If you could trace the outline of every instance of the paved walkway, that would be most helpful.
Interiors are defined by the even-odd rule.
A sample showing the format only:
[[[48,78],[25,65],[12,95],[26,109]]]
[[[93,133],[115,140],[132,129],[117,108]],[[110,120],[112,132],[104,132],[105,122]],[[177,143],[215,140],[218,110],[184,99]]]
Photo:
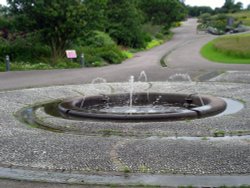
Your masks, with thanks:
[[[250,65],[229,65],[210,62],[202,58],[199,54],[200,47],[208,41],[214,38],[214,36],[203,34],[196,34],[196,19],[189,19],[180,27],[173,30],[175,34],[172,40],[162,45],[147,51],[137,53],[135,57],[127,60],[121,64],[98,68],[85,68],[81,69],[59,70],[35,71],[8,72],[4,73],[0,73],[0,90],[7,89],[12,89],[53,85],[75,84],[90,83],[95,77],[103,77],[109,82],[126,82],[130,75],[138,75],[142,70],[146,71],[148,76],[151,81],[163,81],[167,80],[169,76],[175,73],[189,73],[194,78],[196,78],[214,71],[237,70],[250,70]],[[165,54],[169,54],[166,58],[167,65],[169,66],[164,68],[159,64],[160,60]]]

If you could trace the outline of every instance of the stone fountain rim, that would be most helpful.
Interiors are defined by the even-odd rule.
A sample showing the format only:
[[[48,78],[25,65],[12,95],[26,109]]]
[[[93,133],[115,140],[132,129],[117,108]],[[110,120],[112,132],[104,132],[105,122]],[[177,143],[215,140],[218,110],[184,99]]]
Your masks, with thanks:
[[[134,121],[143,120],[165,120],[170,121],[187,119],[191,119],[202,118],[219,114],[225,110],[227,105],[225,101],[221,98],[209,95],[195,95],[191,94],[173,93],[160,93],[154,92],[149,95],[160,95],[169,98],[173,98],[170,100],[178,100],[185,101],[185,99],[191,97],[197,102],[200,98],[204,101],[205,105],[192,108],[188,108],[184,111],[176,113],[166,113],[144,114],[126,114],[104,113],[92,113],[81,111],[79,107],[75,106],[83,99],[78,97],[76,98],[65,99],[63,102],[59,103],[58,107],[59,111],[67,117],[68,116],[80,118],[102,119],[105,120],[136,120]],[[85,101],[89,100],[93,100],[103,98],[103,95],[92,95],[84,98]],[[129,93],[120,93],[116,94],[110,94],[104,95],[110,97],[115,97],[120,96],[129,95]],[[147,95],[147,92],[140,92],[138,93],[134,93],[134,95]]]

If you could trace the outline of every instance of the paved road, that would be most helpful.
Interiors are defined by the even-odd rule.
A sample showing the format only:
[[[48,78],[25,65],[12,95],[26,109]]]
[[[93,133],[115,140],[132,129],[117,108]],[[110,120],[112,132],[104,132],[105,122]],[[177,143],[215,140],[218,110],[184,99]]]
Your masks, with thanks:
[[[85,83],[90,83],[95,77],[104,77],[108,82],[127,81],[130,75],[138,75],[142,70],[146,71],[148,76],[151,81],[162,81],[167,80],[169,76],[175,73],[189,73],[194,78],[201,76],[214,71],[235,70],[250,70],[250,65],[228,65],[210,62],[202,58],[199,54],[199,50],[202,45],[208,41],[214,38],[214,36],[203,34],[196,34],[196,19],[190,19],[184,23],[183,26],[173,30],[175,34],[172,40],[167,42],[164,44],[148,51],[137,53],[134,58],[128,59],[121,64],[98,68],[89,68],[65,70],[30,71],[10,72],[0,73],[0,90],[7,89],[15,89],[29,87],[36,87],[52,85],[74,84]],[[167,53],[166,61],[169,67],[162,67],[159,62],[160,60]]]

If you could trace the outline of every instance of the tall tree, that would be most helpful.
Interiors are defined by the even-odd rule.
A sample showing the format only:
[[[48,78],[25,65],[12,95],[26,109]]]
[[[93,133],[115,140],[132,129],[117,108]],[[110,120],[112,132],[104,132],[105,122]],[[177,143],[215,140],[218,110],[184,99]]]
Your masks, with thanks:
[[[141,27],[142,19],[139,9],[137,7],[137,0],[109,0],[107,9],[108,8],[107,12],[108,22],[107,31],[110,35],[113,38],[120,44],[127,46],[136,47],[143,47],[144,45],[144,40],[142,31]]]
[[[146,16],[146,19],[154,24],[157,24],[164,25],[168,28],[170,27],[173,22],[179,21],[183,19],[185,17],[186,13],[186,9],[183,3],[178,0],[150,0],[144,1],[142,0],[141,3],[141,7]]]
[[[79,0],[16,0],[7,0],[10,8],[10,12],[22,21],[20,25],[25,25],[29,32],[37,32],[41,33],[42,38],[44,42],[48,44],[51,48],[54,59],[61,56],[64,54],[64,51],[78,35],[82,32],[84,27],[86,23],[84,18],[86,14],[86,8],[84,4]],[[19,29],[24,29],[23,27]]]
[[[231,13],[239,11],[242,9],[243,5],[241,2],[237,2],[236,5],[234,0],[225,0],[225,2],[221,9],[222,9],[222,12],[227,13]]]
[[[192,6],[187,6],[189,16],[196,17],[200,16],[202,14],[206,13],[213,14],[214,12],[212,8],[208,6],[196,6],[190,7]]]
[[[84,0],[84,3],[87,9],[85,18],[86,20],[86,24],[85,31],[95,30],[104,31],[106,27],[107,21],[107,17],[106,13],[108,0]]]

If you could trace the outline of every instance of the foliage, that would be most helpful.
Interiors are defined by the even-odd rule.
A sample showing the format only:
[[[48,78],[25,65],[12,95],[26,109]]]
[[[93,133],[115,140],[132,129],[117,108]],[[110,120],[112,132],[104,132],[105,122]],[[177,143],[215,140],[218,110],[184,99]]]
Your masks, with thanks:
[[[212,19],[211,14],[207,13],[203,13],[205,14],[202,14],[199,16],[199,20],[198,21],[203,24],[206,25],[208,25]]]
[[[158,46],[163,43],[163,40],[157,40],[155,39],[153,40],[147,44],[147,45],[146,49],[150,49],[154,47]]]
[[[247,35],[238,35],[238,37],[234,36],[225,37],[219,38],[208,43],[202,47],[201,52],[202,56],[212,61],[217,62],[232,64],[250,64],[250,58],[249,47],[245,49],[244,47],[245,39],[247,44],[249,44],[249,34]],[[241,42],[239,41],[243,41],[244,40],[243,45],[241,48]],[[235,49],[235,45],[239,47],[239,49]]]
[[[250,26],[250,12],[248,11],[241,11],[239,12],[226,14],[224,13],[213,15],[213,16],[207,13],[203,14],[199,17],[199,22],[202,23],[198,26],[201,28],[206,28],[210,27],[211,29],[209,30],[218,31],[214,33],[217,34],[223,34],[226,32],[241,32],[249,30],[250,29],[246,27],[249,26]],[[233,19],[233,25],[228,25],[228,19]]]
[[[196,6],[190,7],[192,6],[187,6],[188,11],[188,15],[192,17],[197,17],[203,14],[207,13],[211,15],[214,14],[214,10],[210,7],[206,6]]]
[[[86,24],[84,28],[84,33],[87,37],[86,33],[88,34],[89,32],[98,30],[99,31],[105,31],[106,26],[107,22],[106,13],[107,7],[108,9],[107,4],[108,0],[84,0],[84,4],[86,7],[86,11],[84,19],[86,20]]]
[[[108,33],[103,32],[99,31],[93,31],[88,37],[82,36],[78,38],[76,43],[75,44],[75,45],[80,46],[87,46],[96,47],[109,46],[116,45],[115,41],[110,37]]]
[[[34,69],[42,69],[76,67],[74,64],[69,64],[65,58],[65,49],[76,49],[78,54],[84,53],[86,66],[102,66],[108,64],[115,64],[119,63],[125,59],[134,56],[129,52],[121,50],[125,48],[147,49],[160,44],[169,34],[169,27],[179,25],[180,21],[185,15],[184,2],[177,0],[153,0],[149,1],[137,0],[63,0],[55,0],[51,1],[45,0],[7,0],[8,7],[0,7],[0,61],[4,61],[4,56],[8,54],[13,62],[13,69],[27,70]]]
[[[238,23],[241,22],[245,25],[250,26],[250,11],[241,11],[239,12],[234,13],[230,14],[227,14],[230,16],[234,18]]]
[[[37,35],[26,35],[28,36],[24,37],[17,36],[15,40],[12,41],[1,38],[0,39],[0,54],[7,55],[9,55],[12,61],[27,61],[31,62],[36,63],[45,58],[49,58],[51,54],[50,53],[50,49],[49,47],[45,45],[40,43]],[[1,56],[2,59],[0,59],[1,60],[3,60],[4,56]]]
[[[186,9],[183,3],[182,3],[178,0],[157,0],[143,1],[144,0],[140,1],[140,6],[146,17],[146,21],[150,22],[154,24],[163,25],[167,28],[170,28],[173,22],[176,22],[181,20],[185,18],[186,13]]]
[[[6,6],[0,5],[0,16],[4,16],[8,14],[8,8]]]
[[[10,66],[12,71],[18,71],[23,70],[21,71],[34,70],[41,70],[58,69],[62,69],[75,68],[79,68],[80,66],[80,64],[79,63],[71,62],[67,62],[64,60],[63,60],[58,63],[53,65],[46,63],[41,63],[43,62],[38,63],[22,62],[23,61],[15,62],[11,62],[11,64]],[[5,63],[1,63],[1,60],[0,63],[0,72],[4,72],[6,70]]]
[[[209,24],[210,26],[217,29],[221,31],[225,31],[227,26],[227,20],[229,17],[227,15],[223,14],[217,14],[219,15],[215,15],[212,19]]]
[[[121,1],[113,0],[109,0],[108,5],[109,9],[107,12],[108,20],[108,24],[107,31],[110,35],[118,44],[127,46],[135,48],[141,48],[145,46],[144,38],[144,34],[142,31],[141,25],[142,21],[142,18],[134,0],[119,0]]]
[[[52,53],[55,58],[59,56],[60,58],[64,53],[64,51],[72,42],[82,32],[85,25],[85,20],[83,19],[86,11],[86,7],[82,4],[80,0],[63,0],[65,1],[57,0],[49,1],[43,0],[39,0],[35,1],[31,0],[8,0],[8,5],[9,3],[11,13],[16,16],[16,20],[17,19],[21,26],[26,26],[18,29],[23,30],[26,28],[30,31],[40,31],[42,36],[43,41],[51,47]]]
[[[126,58],[119,48],[117,46],[113,45],[112,46],[96,47],[90,47],[92,46],[86,47],[79,47],[77,50],[79,54],[83,52],[84,52],[85,56],[85,65],[88,66],[95,66],[93,65],[97,63],[95,62],[104,62],[112,64],[116,64],[120,63]]]
[[[122,52],[121,52],[123,57],[126,59],[132,58],[134,56],[133,53],[132,53],[128,51],[123,50]]]
[[[236,5],[234,0],[225,0],[225,2],[223,6],[222,6],[220,11],[224,13],[231,13],[240,11],[242,9],[243,5],[241,2],[237,2]]]

